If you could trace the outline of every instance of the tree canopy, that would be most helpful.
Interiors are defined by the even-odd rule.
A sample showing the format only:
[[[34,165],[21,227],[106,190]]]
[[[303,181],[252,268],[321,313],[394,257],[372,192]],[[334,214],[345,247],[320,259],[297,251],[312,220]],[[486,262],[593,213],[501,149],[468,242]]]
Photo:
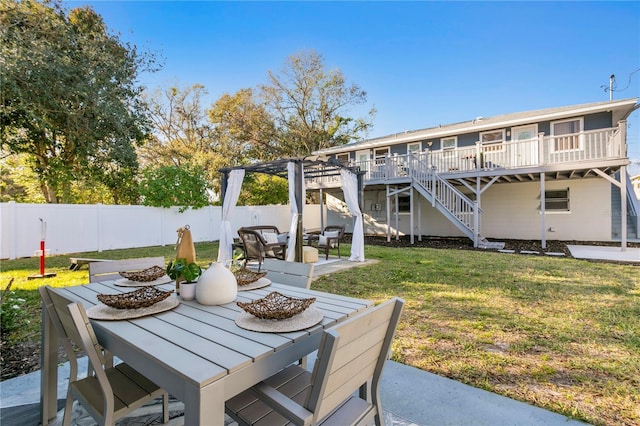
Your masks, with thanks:
[[[348,84],[340,69],[326,70],[323,56],[312,49],[292,55],[286,61],[283,69],[278,73],[268,71],[269,84],[260,86],[266,109],[271,113],[277,133],[277,153],[281,156],[292,156],[307,155],[316,150],[341,145],[362,137],[371,128],[375,108],[370,110],[367,117],[355,118],[349,117],[350,108],[366,103],[366,92],[355,84]]]
[[[114,203],[136,201],[135,180],[138,167],[135,146],[143,141],[151,128],[139,96],[142,89],[136,82],[139,72],[153,69],[153,55],[140,55],[135,47],[121,43],[117,37],[108,33],[102,18],[89,7],[76,8],[66,14],[59,2],[42,3],[32,0],[14,1],[0,0],[0,46],[3,62],[2,67],[0,119],[2,124],[0,131],[2,151],[11,154],[28,154],[31,158],[30,164],[37,175],[45,201],[51,203],[72,201],[71,188],[75,181],[102,183],[111,191]]]
[[[313,50],[300,52],[289,57],[280,72],[268,71],[266,84],[222,95],[207,108],[203,101],[208,91],[199,83],[181,89],[174,85],[149,93],[137,82],[141,73],[156,70],[155,55],[140,53],[135,46],[121,42],[117,35],[110,34],[102,18],[89,7],[65,10],[59,0],[0,0],[0,63],[2,67],[0,117],[0,185],[3,200],[57,203],[123,203],[165,206],[169,203],[198,207],[209,203],[207,194],[220,192],[220,168],[307,155],[317,150],[343,144],[364,137],[372,125],[373,109],[364,117],[351,117],[351,109],[366,103],[366,92],[355,84],[349,83],[339,69],[327,70],[322,56]],[[239,200],[248,204],[287,203],[287,180],[272,177],[248,177]]]

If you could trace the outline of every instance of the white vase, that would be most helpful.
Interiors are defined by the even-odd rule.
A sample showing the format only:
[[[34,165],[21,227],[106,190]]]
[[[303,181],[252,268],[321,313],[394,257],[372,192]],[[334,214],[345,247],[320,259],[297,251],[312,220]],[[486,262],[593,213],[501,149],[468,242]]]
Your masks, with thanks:
[[[200,277],[196,289],[196,298],[198,303],[205,305],[217,305],[229,303],[235,300],[237,296],[237,281],[234,274],[222,264],[217,262],[213,262],[208,269],[205,270]]]

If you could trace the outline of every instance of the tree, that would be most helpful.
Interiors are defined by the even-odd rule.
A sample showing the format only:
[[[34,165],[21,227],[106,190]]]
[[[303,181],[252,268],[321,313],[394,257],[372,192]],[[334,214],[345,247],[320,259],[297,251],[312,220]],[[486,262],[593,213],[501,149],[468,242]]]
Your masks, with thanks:
[[[144,205],[158,207],[163,207],[168,208],[174,206],[182,206],[179,210],[181,212],[185,211],[188,207],[199,208],[203,207],[209,204],[206,194],[207,184],[203,176],[203,170],[197,167],[181,166],[161,166],[148,168],[143,171],[143,177],[140,184],[140,192],[142,196]]]
[[[252,89],[242,89],[232,95],[224,94],[214,103],[208,111],[209,120],[215,125],[214,136],[218,149],[225,159],[223,167],[245,164],[252,161],[263,161],[274,159],[277,148],[277,136],[273,118],[262,104],[257,101]]]
[[[154,56],[139,54],[134,46],[121,43],[117,37],[109,34],[100,16],[88,7],[73,9],[67,15],[58,1],[43,3],[32,0],[16,1],[0,0],[0,46],[3,61],[2,68],[0,119],[2,123],[0,134],[2,151],[12,154],[27,154],[32,157],[33,169],[36,173],[46,202],[53,203],[71,201],[71,186],[78,181],[103,183],[113,193],[113,202],[133,201],[138,195],[130,190],[132,177],[137,174],[138,164],[134,146],[141,143],[149,131],[149,123],[145,115],[145,108],[139,96],[142,89],[136,82],[139,72],[153,69]]]
[[[294,156],[307,155],[316,150],[344,144],[361,137],[372,125],[372,120],[375,110],[371,108],[367,118],[352,118],[348,116],[350,107],[366,103],[366,92],[355,84],[348,85],[340,69],[326,71],[323,56],[312,50],[292,55],[287,60],[284,68],[280,73],[268,72],[269,84],[261,86],[261,91],[267,110],[273,118],[277,134],[277,146],[279,156]]]
[[[173,165],[178,166],[191,163],[195,157],[200,157],[205,153],[210,153],[214,142],[212,137],[213,127],[208,121],[206,113],[202,104],[202,97],[207,94],[206,89],[199,83],[183,89],[176,86],[171,86],[164,90],[156,89],[152,94],[144,97],[149,109],[149,116],[153,126],[153,131],[145,145],[138,150],[141,161],[145,164]]]

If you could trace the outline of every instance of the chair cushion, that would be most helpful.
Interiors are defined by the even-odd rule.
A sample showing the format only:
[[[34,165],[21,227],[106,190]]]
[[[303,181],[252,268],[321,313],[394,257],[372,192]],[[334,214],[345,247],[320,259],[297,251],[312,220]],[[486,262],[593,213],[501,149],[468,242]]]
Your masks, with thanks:
[[[278,235],[275,233],[268,232],[264,232],[262,235],[265,240],[268,244],[271,244],[278,243]]]
[[[338,236],[337,235],[333,236],[333,237],[325,235],[320,235],[319,237],[319,241],[318,245],[322,247],[323,247],[327,246],[327,242],[328,238],[335,238],[331,240],[330,247],[333,248],[337,247],[337,241],[334,239]],[[325,233],[328,234],[330,233]]]
[[[280,243],[286,243],[288,240],[288,233],[280,233],[282,234],[277,234],[277,242]]]

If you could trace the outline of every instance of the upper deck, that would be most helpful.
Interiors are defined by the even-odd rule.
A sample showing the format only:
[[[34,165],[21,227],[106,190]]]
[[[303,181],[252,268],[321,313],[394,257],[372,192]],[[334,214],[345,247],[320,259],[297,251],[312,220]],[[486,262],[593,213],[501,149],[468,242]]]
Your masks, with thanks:
[[[621,126],[558,136],[546,136],[541,133],[532,139],[515,141],[506,141],[494,144],[476,142],[475,146],[433,151],[429,150],[401,155],[390,155],[380,158],[351,163],[365,172],[364,181],[365,185],[404,183],[409,183],[412,177],[419,173],[435,172],[445,179],[474,179],[478,177],[485,179],[496,177],[498,182],[506,182],[539,180],[539,173],[551,173],[552,177],[559,178],[586,177],[594,167],[605,170],[629,164],[626,149],[626,141],[625,128]],[[308,179],[306,184],[309,189],[340,187],[340,177]]]

